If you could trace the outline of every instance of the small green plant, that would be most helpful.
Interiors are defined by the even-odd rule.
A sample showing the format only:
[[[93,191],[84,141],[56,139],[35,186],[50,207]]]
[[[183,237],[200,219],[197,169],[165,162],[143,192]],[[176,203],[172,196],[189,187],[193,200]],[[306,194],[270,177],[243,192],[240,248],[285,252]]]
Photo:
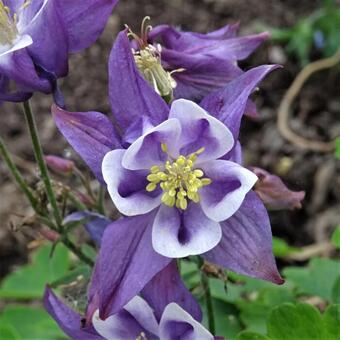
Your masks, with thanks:
[[[272,29],[271,31],[272,39],[277,42],[285,44],[288,53],[297,58],[302,66],[303,66],[309,63],[311,58],[311,54],[313,50],[319,51],[323,57],[328,57],[334,54],[340,47],[340,8],[338,8],[333,0],[325,0],[322,7],[309,16],[301,19],[292,28],[286,29]]]

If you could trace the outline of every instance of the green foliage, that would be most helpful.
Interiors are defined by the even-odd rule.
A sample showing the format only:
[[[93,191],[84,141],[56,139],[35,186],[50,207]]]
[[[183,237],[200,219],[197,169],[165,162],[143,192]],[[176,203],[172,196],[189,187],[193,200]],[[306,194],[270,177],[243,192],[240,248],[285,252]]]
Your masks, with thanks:
[[[284,285],[278,286],[268,282],[228,272],[226,276],[228,279],[226,283],[220,278],[209,278],[209,282],[214,306],[217,335],[224,336],[228,339],[248,340],[291,339],[318,339],[325,340],[340,339],[335,337],[339,315],[339,306],[333,304],[340,303],[340,260],[314,258],[305,266],[284,268],[283,273],[286,280]],[[187,285],[197,297],[204,308],[197,264],[193,261],[181,261],[181,273]],[[323,315],[312,305],[299,303],[299,299],[306,299],[316,297],[325,303],[332,303]],[[284,243],[282,255],[297,250]],[[289,331],[285,328],[289,325]]]
[[[63,245],[58,244],[51,258],[52,245],[46,245],[40,248],[34,255],[30,264],[19,269],[10,274],[7,278],[4,279],[0,287],[0,298],[22,299],[25,300],[30,299],[41,298],[45,287],[46,283],[51,283],[65,275],[70,265],[69,252]]]
[[[284,257],[292,253],[300,251],[299,250],[299,248],[289,246],[286,241],[282,239],[277,237],[273,237],[273,251],[275,256],[278,257]]]
[[[322,51],[322,55],[325,57],[331,56],[336,52],[340,45],[340,9],[332,1],[328,1],[323,7],[316,11],[311,16],[299,20],[296,25],[289,29],[275,29],[271,30],[272,40],[282,43],[285,43],[288,53],[295,56],[299,60],[301,65],[305,65],[309,63],[312,49],[314,48]]]
[[[327,301],[332,302],[332,293],[333,287],[340,276],[340,266],[339,261],[328,259],[315,258],[310,261],[308,267],[289,267],[284,270],[285,277],[295,285],[298,295],[308,295],[321,297]]]
[[[340,249],[340,226],[338,226],[333,233],[331,239],[331,241],[336,248]]]
[[[340,159],[340,137],[337,137],[335,141],[335,157],[338,159]]]
[[[25,339],[44,340],[52,340],[67,339],[54,321],[50,317],[45,310],[41,308],[18,305],[10,305],[5,308],[0,316],[0,339],[13,340]]]
[[[291,304],[293,303],[284,303],[271,311],[267,321],[267,335],[254,332],[246,331],[241,332],[237,337],[238,340],[260,340],[264,339],[287,340],[315,339],[322,340],[335,340],[340,338],[340,305],[330,305],[322,316],[316,307],[306,303]]]

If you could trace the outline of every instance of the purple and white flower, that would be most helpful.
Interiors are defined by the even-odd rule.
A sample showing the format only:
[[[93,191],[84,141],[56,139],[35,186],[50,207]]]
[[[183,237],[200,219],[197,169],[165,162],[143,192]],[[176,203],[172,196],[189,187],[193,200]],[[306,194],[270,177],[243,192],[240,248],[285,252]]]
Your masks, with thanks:
[[[130,301],[117,313],[110,316],[103,320],[99,317],[99,309],[93,313],[91,325],[81,326],[81,316],[67,306],[47,287],[44,299],[45,307],[50,314],[57,322],[62,330],[74,340],[93,340],[97,339],[114,340],[157,340],[155,339],[168,340],[176,339],[185,340],[197,339],[204,340],[213,340],[214,336],[187,312],[177,304],[173,302],[168,304],[164,309],[159,320],[152,308],[143,298],[136,296]]]
[[[172,260],[169,256],[178,257],[201,253],[206,260],[239,273],[271,281],[279,284],[283,282],[277,270],[272,251],[272,238],[269,218],[266,209],[257,194],[251,190],[256,180],[256,176],[241,166],[241,151],[238,139],[241,120],[247,108],[249,96],[261,80],[277,66],[265,65],[249,70],[220,89],[209,94],[199,105],[185,100],[174,101],[170,114],[168,105],[148,84],[137,69],[126,33],[121,32],[110,55],[110,99],[113,112],[121,134],[117,130],[108,117],[97,112],[68,112],[54,106],[52,112],[57,125],[65,137],[90,167],[101,183],[105,184],[102,172],[102,164],[104,164],[104,176],[114,201],[125,216],[115,221],[107,227],[104,233],[96,267],[101,287],[99,297],[101,317],[105,318],[112,312],[116,313],[146,286],[151,279],[165,268]],[[177,162],[182,166],[184,161],[189,167],[181,170],[189,177],[184,194],[177,185],[173,186],[172,173]]]
[[[221,242],[223,224],[239,209],[247,194],[257,181],[257,177],[250,171],[237,164],[222,158],[235,146],[232,134],[224,124],[208,114],[195,103],[183,99],[174,101],[171,107],[168,120],[153,128],[148,129],[146,133],[137,139],[127,150],[119,149],[108,152],[104,158],[102,169],[104,179],[113,202],[119,211],[126,216],[135,216],[149,213],[152,226],[152,240],[153,248],[164,257],[177,258],[205,253]]]
[[[101,0],[95,2],[91,0],[38,0],[34,1],[28,0],[0,0],[0,100],[11,101],[19,101],[26,100],[35,91],[40,91],[46,93],[57,92],[56,79],[65,76],[68,71],[68,53],[78,51],[91,45],[98,37],[102,31],[111,12],[118,0]],[[12,92],[13,83],[16,87]]]
[[[244,73],[237,65],[237,60],[244,60],[262,43],[269,37],[268,33],[238,37],[236,35],[239,24],[228,25],[218,30],[205,34],[180,31],[169,25],[161,25],[153,28],[146,23],[150,18],[146,17],[142,24],[140,37],[129,29],[128,35],[133,38],[132,44],[134,57],[139,70],[143,76],[160,95],[167,99],[172,97],[176,99],[183,98],[197,101],[216,89],[224,87],[227,83]],[[249,103],[248,111],[252,112],[255,108]]]
[[[202,313],[199,305],[184,285],[178,272],[176,262],[172,261],[152,279],[141,292],[142,296],[131,296],[117,311],[111,310],[104,311],[100,309],[100,293],[101,287],[97,269],[99,264],[97,263],[93,273],[88,295],[88,303],[84,317],[64,303],[47,287],[45,291],[44,302],[45,308],[56,321],[62,330],[73,339],[107,339],[112,340],[127,339],[136,340],[140,335],[140,339],[170,339],[177,338],[185,340],[204,336],[203,339],[214,339],[212,335],[201,326]],[[119,269],[124,271],[124,267]]]

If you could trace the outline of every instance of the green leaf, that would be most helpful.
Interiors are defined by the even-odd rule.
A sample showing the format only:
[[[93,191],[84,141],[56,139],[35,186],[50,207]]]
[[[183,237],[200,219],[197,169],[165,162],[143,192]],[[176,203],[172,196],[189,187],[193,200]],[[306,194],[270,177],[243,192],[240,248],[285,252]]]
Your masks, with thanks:
[[[273,237],[273,252],[275,257],[284,257],[292,253],[299,251],[299,248],[297,248],[289,246],[285,240],[275,237]]]
[[[328,301],[332,301],[332,290],[336,280],[340,274],[340,261],[322,258],[315,258],[310,261],[308,268],[294,267],[289,267],[283,270],[286,279],[296,286],[298,294],[303,294],[315,296],[318,296]]]
[[[77,267],[73,270],[65,274],[65,275],[50,283],[51,288],[56,288],[61,285],[67,285],[75,281],[80,276],[84,277],[84,279],[89,280],[91,276],[91,269],[89,266],[85,265],[80,265],[82,266]]]
[[[264,304],[260,302],[254,301],[250,302],[250,301],[243,300],[238,303],[239,308],[241,309],[240,318],[246,326],[247,330],[258,332],[266,332],[266,319],[270,309]]]
[[[339,304],[337,305],[332,305],[327,308],[323,316],[324,335],[324,339],[330,340],[334,339],[335,340],[340,338],[340,306]]]
[[[213,299],[213,305],[215,318],[216,334],[224,336],[228,339],[234,339],[241,330],[241,325],[239,320],[237,316],[237,311],[235,307],[231,304],[225,303],[219,300]]]
[[[15,327],[10,324],[8,324],[4,323],[0,325],[0,339],[7,340],[19,340],[21,339],[20,334],[16,331]]]
[[[216,299],[227,302],[234,302],[238,299],[239,299],[243,290],[243,286],[241,285],[236,285],[228,282],[226,283],[219,279],[213,278],[209,279],[211,291],[212,296]]]
[[[7,335],[13,327],[16,333],[12,333],[12,338],[8,339],[23,339],[46,340],[58,340],[66,338],[52,318],[47,313],[43,308],[36,308],[19,305],[8,305],[0,315],[0,325],[7,325]],[[0,338],[4,340],[8,338]]]
[[[247,331],[241,331],[243,332],[239,333],[236,339],[239,340],[268,340],[270,339],[266,336],[255,332]]]
[[[322,323],[322,319],[319,311],[314,306],[303,303],[295,305],[287,303],[275,308],[274,308],[269,317],[268,324],[268,336],[276,340],[284,340],[288,339],[290,340],[313,339],[322,339],[323,330]]]
[[[40,248],[34,255],[32,259],[32,263],[17,270],[12,273],[4,279],[0,287],[0,297],[4,298],[19,299],[33,299],[42,297],[45,285],[54,281],[64,275],[69,267],[70,262],[69,257],[69,252],[63,245],[59,244],[56,248],[52,258],[50,256],[52,245],[46,245]]]
[[[331,239],[332,244],[337,248],[340,249],[340,226],[338,226],[333,233]]]
[[[335,303],[340,303],[340,277],[339,275],[335,282],[332,289],[332,302]]]

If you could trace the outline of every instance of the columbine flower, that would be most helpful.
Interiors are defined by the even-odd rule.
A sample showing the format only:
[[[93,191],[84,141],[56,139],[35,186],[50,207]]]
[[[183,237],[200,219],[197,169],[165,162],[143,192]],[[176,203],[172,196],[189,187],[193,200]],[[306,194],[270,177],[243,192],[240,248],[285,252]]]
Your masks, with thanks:
[[[68,53],[77,51],[87,47],[96,40],[103,29],[108,17],[118,0],[102,0],[94,2],[90,0],[77,0],[73,1],[67,0],[0,0],[0,100],[17,101],[25,100],[35,91],[41,91],[45,93],[56,92],[56,79],[65,76],[68,70]],[[16,86],[12,92],[12,82]]]
[[[152,279],[141,292],[142,297],[134,296],[116,310],[101,310],[99,298],[101,290],[105,289],[99,279],[98,274],[98,261],[94,270],[88,293],[88,303],[83,319],[81,314],[72,309],[65,304],[47,287],[45,291],[44,300],[45,308],[56,321],[64,332],[74,339],[107,339],[111,340],[126,339],[135,340],[143,336],[149,339],[187,339],[186,336],[193,338],[213,339],[210,333],[205,330],[200,324],[202,317],[200,306],[186,288],[181,280],[175,261],[172,261]],[[184,325],[183,328],[172,327],[180,324]]]
[[[87,326],[82,329],[80,323],[80,316],[61,302],[48,288],[45,293],[45,306],[48,311],[67,335],[71,336],[74,340],[89,339],[122,340],[171,340],[175,339],[188,340],[192,339],[209,340],[213,340],[214,336],[207,330],[187,312],[176,303],[169,303],[165,308],[159,321],[153,310],[145,300],[138,296],[134,297],[131,301],[126,304],[122,310],[115,314],[110,316],[104,320],[100,318],[98,309],[93,315],[91,327]]]
[[[223,223],[239,209],[246,195],[257,181],[257,177],[250,171],[232,162],[222,159],[232,148],[234,144],[233,136],[225,125],[208,114],[195,103],[185,100],[176,100],[172,104],[168,120],[151,129],[138,139],[126,150],[120,149],[109,152],[104,158],[102,167],[103,175],[113,202],[119,211],[126,216],[135,216],[150,213],[150,222],[152,226],[152,247],[163,256],[176,258],[205,253],[221,242]]]
[[[65,137],[90,167],[101,183],[105,183],[101,170],[103,157],[107,154],[106,162],[113,156],[118,161],[104,171],[109,184],[111,194],[122,212],[136,216],[124,217],[114,222],[105,230],[97,265],[98,275],[103,286],[100,295],[101,304],[99,308],[104,313],[111,310],[117,311],[142,290],[153,277],[169,264],[171,258],[161,255],[181,256],[185,254],[205,252],[202,256],[209,261],[239,273],[279,283],[283,282],[277,270],[272,252],[270,222],[266,210],[258,196],[250,189],[256,179],[252,173],[238,165],[241,159],[238,138],[241,119],[246,109],[249,96],[265,75],[277,67],[266,65],[249,70],[222,89],[214,92],[204,98],[199,107],[193,103],[183,100],[173,103],[177,109],[186,106],[184,112],[172,111],[169,120],[169,106],[147,83],[137,69],[126,33],[121,32],[110,55],[110,94],[111,106],[123,136],[118,136],[109,118],[97,112],[68,112],[55,106],[52,110],[56,124]],[[186,203],[181,202],[180,186],[171,186],[175,194],[175,202],[166,195],[162,201],[163,195],[171,189],[166,182],[172,183],[170,171],[180,157],[179,163],[183,163],[182,154],[185,162],[191,161],[187,175],[195,178],[198,197],[184,182]],[[152,175],[162,171],[159,183]],[[158,235],[152,235],[154,229]]]
[[[184,98],[194,100],[200,100],[211,91],[224,86],[233,79],[242,74],[241,70],[237,65],[237,61],[245,59],[268,37],[267,33],[242,37],[236,37],[236,32],[239,24],[226,26],[216,31],[206,34],[202,34],[191,32],[183,32],[167,25],[161,25],[153,28],[146,22],[151,18],[147,17],[142,22],[140,36],[130,30],[128,34],[132,39],[133,54],[139,71],[155,90],[159,94],[169,102],[172,98]]]

